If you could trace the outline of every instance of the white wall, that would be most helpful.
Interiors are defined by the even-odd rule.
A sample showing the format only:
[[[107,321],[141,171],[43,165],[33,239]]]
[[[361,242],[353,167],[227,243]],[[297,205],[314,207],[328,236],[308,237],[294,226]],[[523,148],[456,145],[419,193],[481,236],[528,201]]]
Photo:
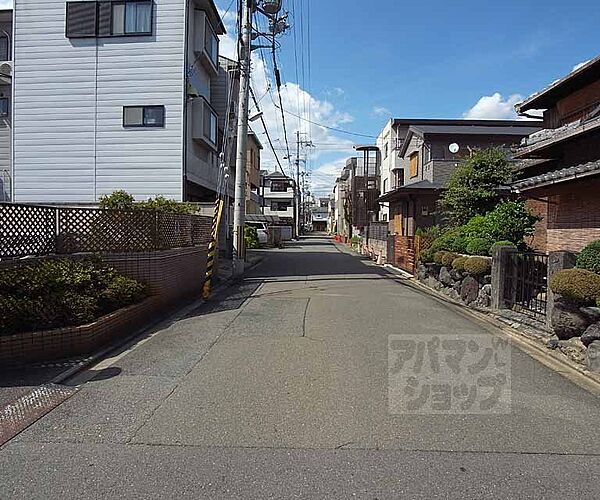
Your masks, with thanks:
[[[122,188],[140,199],[158,194],[177,199],[182,198],[182,128],[184,41],[185,25],[184,0],[155,0],[153,36],[71,39],[65,37],[65,0],[17,0],[15,4],[14,129],[14,168],[15,202],[96,202],[100,196]],[[124,129],[122,125],[123,107],[127,105],[165,105],[167,125],[163,128]]]

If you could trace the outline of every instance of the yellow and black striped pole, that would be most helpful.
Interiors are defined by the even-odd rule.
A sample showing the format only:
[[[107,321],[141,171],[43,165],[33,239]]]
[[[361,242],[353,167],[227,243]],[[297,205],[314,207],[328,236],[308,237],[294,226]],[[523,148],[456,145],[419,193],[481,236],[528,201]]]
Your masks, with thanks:
[[[218,250],[218,234],[224,203],[221,197],[218,197],[215,203],[215,208],[211,233],[211,238],[208,249],[208,254],[206,272],[206,276],[202,294],[205,299],[210,296],[212,289],[212,280],[214,272],[215,260],[216,254]]]

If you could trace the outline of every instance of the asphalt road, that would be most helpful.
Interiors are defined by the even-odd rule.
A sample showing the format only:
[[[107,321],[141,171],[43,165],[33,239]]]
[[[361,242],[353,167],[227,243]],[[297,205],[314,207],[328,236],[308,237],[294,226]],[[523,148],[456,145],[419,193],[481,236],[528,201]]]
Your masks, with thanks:
[[[131,498],[534,498],[600,498],[600,434],[600,407],[598,399],[515,348],[498,343],[498,332],[465,318],[455,310],[405,285],[402,280],[334,245],[330,240],[311,238],[282,250],[267,251],[265,260],[241,284],[79,379],[95,377],[81,385],[79,392],[0,449],[0,499]],[[467,354],[458,363],[466,369],[467,357],[476,353],[486,361],[470,375],[461,375],[466,388],[481,375],[502,375],[501,394],[489,408],[479,400],[473,405],[447,407],[440,389],[444,384],[427,361],[418,370],[414,355],[400,367],[398,355],[412,341],[443,345],[466,338]],[[503,358],[485,358],[487,344],[497,347]],[[404,390],[411,374],[420,386],[414,394]],[[406,402],[424,395],[426,386],[432,391],[415,407]],[[482,382],[475,396],[490,395],[490,386]]]

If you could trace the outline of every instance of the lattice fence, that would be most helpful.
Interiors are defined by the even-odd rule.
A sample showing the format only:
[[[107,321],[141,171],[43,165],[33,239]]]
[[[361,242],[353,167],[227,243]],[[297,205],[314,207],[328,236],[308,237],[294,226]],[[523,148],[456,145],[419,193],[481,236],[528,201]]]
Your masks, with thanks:
[[[28,205],[0,204],[0,258],[11,258],[31,255],[66,254],[85,252],[139,252],[207,245],[210,237],[211,218],[203,216],[145,211],[121,211],[90,208],[52,207]]]

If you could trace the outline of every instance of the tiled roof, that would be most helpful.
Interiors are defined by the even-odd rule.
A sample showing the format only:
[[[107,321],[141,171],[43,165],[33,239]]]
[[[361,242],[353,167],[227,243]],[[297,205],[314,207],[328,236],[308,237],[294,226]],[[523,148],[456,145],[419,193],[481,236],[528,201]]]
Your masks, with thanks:
[[[526,179],[513,183],[513,187],[518,190],[526,190],[535,188],[543,185],[552,184],[563,182],[593,175],[600,174],[600,159],[595,161],[550,172]]]

